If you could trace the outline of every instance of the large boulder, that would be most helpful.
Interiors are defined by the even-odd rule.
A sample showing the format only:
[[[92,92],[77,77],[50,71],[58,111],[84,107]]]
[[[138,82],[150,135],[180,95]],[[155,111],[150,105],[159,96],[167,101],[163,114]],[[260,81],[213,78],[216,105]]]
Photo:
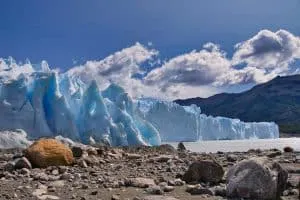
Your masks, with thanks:
[[[73,153],[72,153],[71,149],[60,142],[54,139],[40,139],[32,144],[32,145],[24,151],[25,155],[30,161],[33,166],[42,168],[50,166],[54,166],[71,165],[74,161]]]
[[[217,183],[221,181],[223,177],[224,173],[222,166],[215,161],[211,160],[202,160],[192,163],[189,167],[189,168],[185,173],[183,176],[183,180],[187,182],[187,183],[200,182],[213,183]]]
[[[237,198],[247,198],[254,199],[269,200],[278,199],[284,190],[286,185],[288,176],[288,172],[283,169],[277,162],[273,162],[265,158],[250,158],[252,159],[242,161],[230,168],[227,174],[227,196]]]

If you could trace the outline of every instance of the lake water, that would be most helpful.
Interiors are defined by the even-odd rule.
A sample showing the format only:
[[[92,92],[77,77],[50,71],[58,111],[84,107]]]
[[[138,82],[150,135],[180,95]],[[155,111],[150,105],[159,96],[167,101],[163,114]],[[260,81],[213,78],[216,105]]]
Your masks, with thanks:
[[[249,150],[250,149],[270,149],[274,148],[282,150],[284,147],[288,146],[292,147],[295,151],[299,151],[300,153],[300,138],[281,138],[277,139],[260,139],[238,140],[232,140],[210,141],[188,142],[184,142],[185,147],[189,150],[195,152],[205,152],[209,153],[210,152],[214,153],[218,151],[227,152],[233,152],[235,151],[240,152],[244,152]],[[178,143],[168,143],[170,144],[176,148],[177,148]]]

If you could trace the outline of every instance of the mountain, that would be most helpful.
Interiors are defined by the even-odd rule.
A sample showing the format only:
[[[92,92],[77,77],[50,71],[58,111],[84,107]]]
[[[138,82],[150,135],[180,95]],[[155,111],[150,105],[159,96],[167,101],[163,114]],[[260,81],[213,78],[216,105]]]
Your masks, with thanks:
[[[194,104],[201,107],[202,113],[214,116],[223,116],[233,118],[238,118],[246,122],[263,121],[271,121],[275,122],[279,125],[281,133],[296,134],[300,134],[300,75],[294,75],[292,76],[277,77],[266,83],[257,85],[245,92],[235,94],[223,93],[212,96],[208,98],[193,98],[181,100],[175,100],[175,102],[181,105],[189,105]]]

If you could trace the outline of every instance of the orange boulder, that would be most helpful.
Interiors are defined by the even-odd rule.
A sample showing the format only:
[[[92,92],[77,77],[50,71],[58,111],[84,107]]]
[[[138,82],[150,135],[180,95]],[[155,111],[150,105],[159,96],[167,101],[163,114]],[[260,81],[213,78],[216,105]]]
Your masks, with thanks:
[[[40,139],[32,144],[32,145],[25,150],[25,155],[30,161],[33,166],[42,168],[50,166],[52,166],[71,165],[74,161],[73,153],[72,153],[71,149],[60,142],[54,139]]]

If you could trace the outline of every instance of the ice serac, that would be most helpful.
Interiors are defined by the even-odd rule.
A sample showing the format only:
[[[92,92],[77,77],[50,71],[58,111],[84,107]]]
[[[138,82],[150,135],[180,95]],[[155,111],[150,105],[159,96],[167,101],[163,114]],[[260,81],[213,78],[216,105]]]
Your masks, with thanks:
[[[160,134],[162,141],[166,142],[173,141],[187,141],[210,140],[239,139],[262,138],[279,138],[279,131],[278,126],[274,123],[261,122],[257,123],[256,122],[250,123],[243,122],[238,119],[233,119],[222,117],[218,117],[206,116],[205,114],[201,114],[201,110],[194,105],[186,107],[185,106],[181,106],[175,103],[148,99],[142,99],[137,102],[138,107],[144,114],[144,118],[155,126]]]
[[[75,121],[74,116],[72,115],[65,98],[60,92],[57,77],[55,74],[51,74],[48,79],[45,93],[43,97],[43,101],[44,111],[47,123],[51,131],[52,132],[62,136],[70,138],[74,140],[80,140],[79,135]]]
[[[92,81],[88,89],[84,93],[80,110],[79,115],[77,119],[77,123],[81,134],[81,138],[87,143],[90,137],[98,141],[99,141],[109,137],[110,135],[110,117],[106,107],[102,96],[95,81]]]
[[[127,143],[129,145],[143,144],[155,145],[160,144],[161,140],[158,131],[149,123],[140,116],[141,113],[136,108],[132,100],[124,90],[124,89],[119,86],[115,84],[111,84],[107,89],[103,91],[103,95],[107,100],[108,109],[111,115],[113,120],[120,130],[126,133]]]

